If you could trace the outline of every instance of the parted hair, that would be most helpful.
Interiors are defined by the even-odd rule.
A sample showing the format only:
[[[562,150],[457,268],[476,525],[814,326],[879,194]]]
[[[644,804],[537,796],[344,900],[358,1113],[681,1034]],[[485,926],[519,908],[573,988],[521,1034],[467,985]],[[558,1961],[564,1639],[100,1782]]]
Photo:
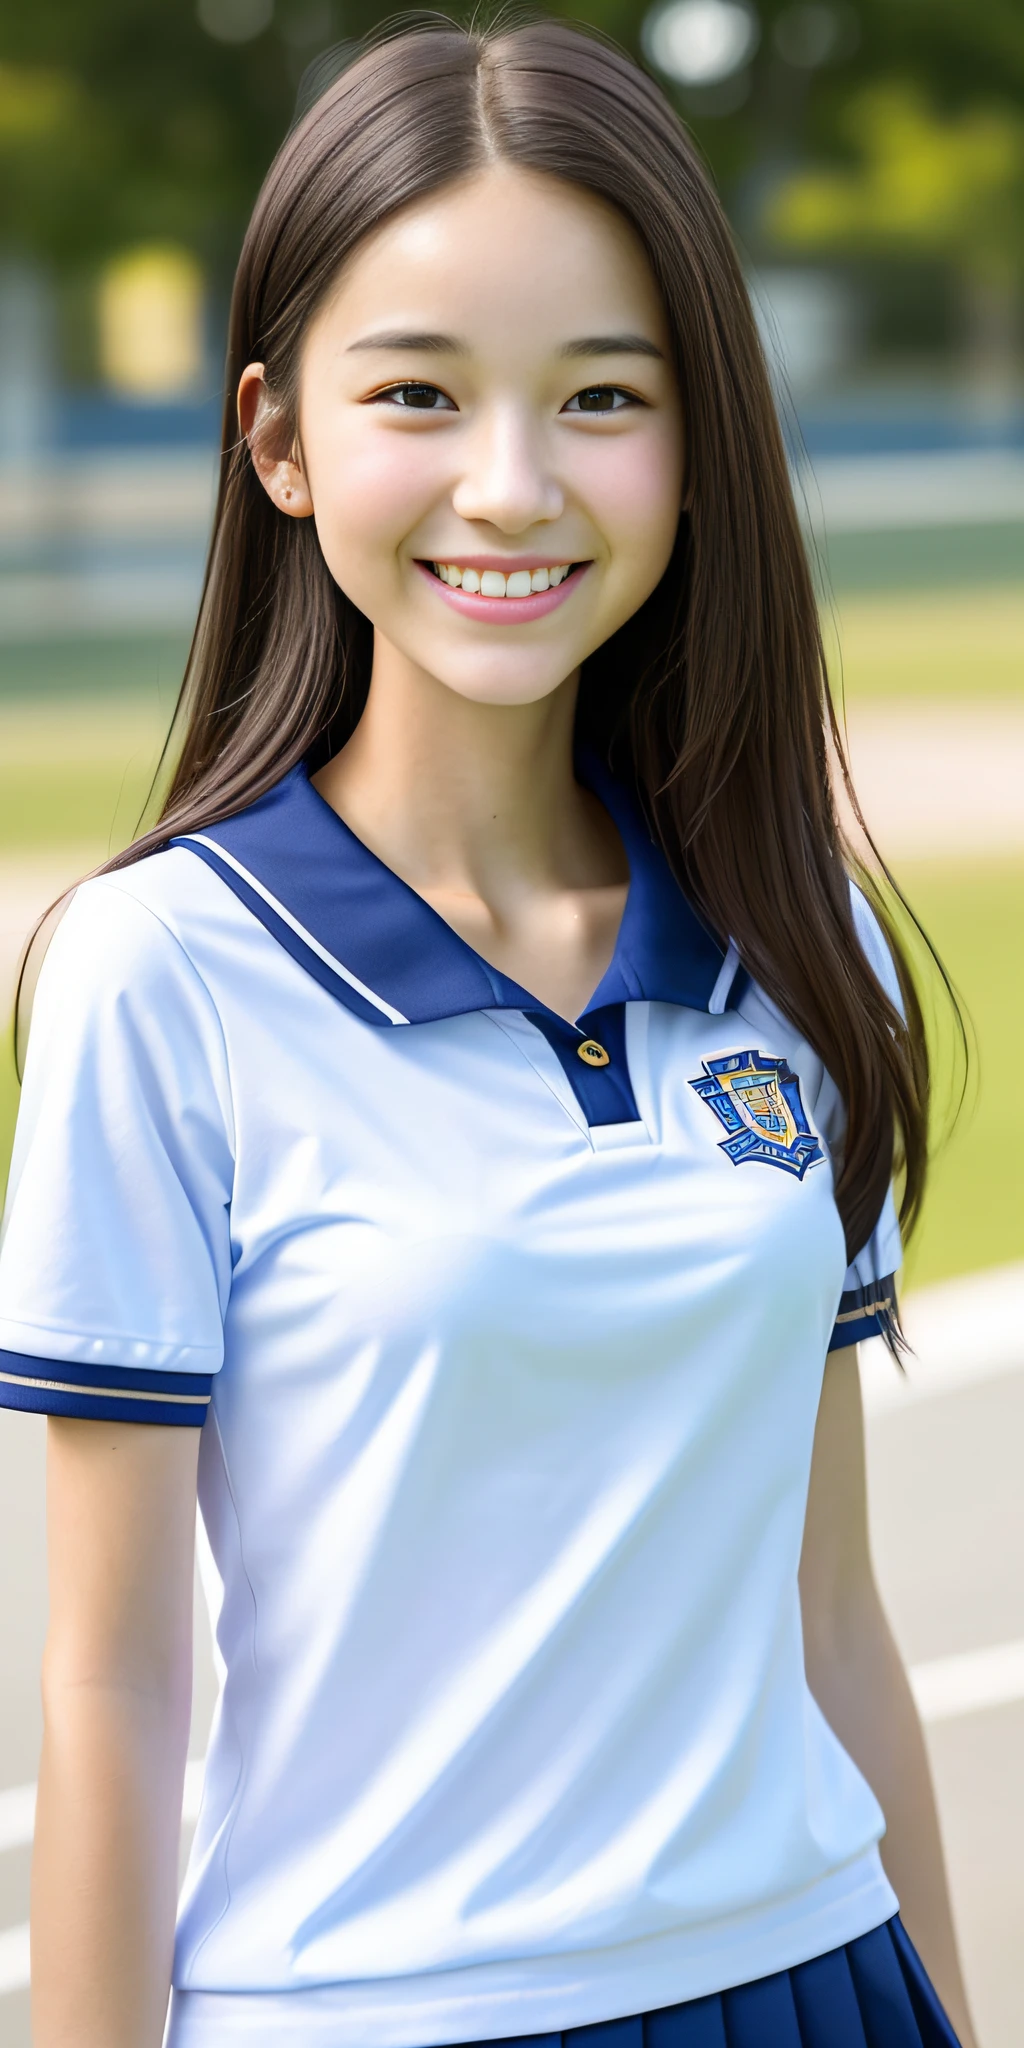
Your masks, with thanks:
[[[312,521],[283,517],[260,484],[237,421],[236,390],[245,365],[262,361],[270,404],[260,431],[289,434],[296,420],[301,343],[309,322],[359,241],[397,210],[498,160],[565,180],[617,207],[644,247],[666,307],[685,419],[687,475],[676,545],[663,579],[646,604],[583,667],[578,716],[581,733],[634,788],[676,875],[700,915],[822,1057],[844,1100],[847,1124],[835,1191],[851,1257],[869,1239],[893,1172],[902,1173],[904,1229],[918,1213],[927,1165],[928,1061],[921,1013],[904,949],[877,895],[903,992],[902,1018],[881,988],[855,936],[848,878],[858,867],[841,828],[834,795],[837,775],[853,793],[827,680],[818,610],[769,377],[730,227],[698,150],[656,84],[627,56],[594,33],[552,19],[480,32],[422,17],[363,50],[288,135],[266,175],[242,248],[231,306],[220,479],[204,587],[175,729],[178,751],[159,822],[109,865],[117,868],[253,802],[302,757],[320,766],[353,732],[369,690],[373,630],[329,575]]]

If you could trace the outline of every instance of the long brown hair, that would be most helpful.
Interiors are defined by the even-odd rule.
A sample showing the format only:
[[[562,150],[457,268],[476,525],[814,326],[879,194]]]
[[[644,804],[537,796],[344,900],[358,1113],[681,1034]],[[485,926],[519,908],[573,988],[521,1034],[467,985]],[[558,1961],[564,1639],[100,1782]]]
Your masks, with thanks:
[[[766,368],[727,221],[695,146],[653,82],[626,56],[590,32],[552,20],[481,33],[423,19],[362,52],[286,139],[266,176],[241,253],[231,310],[220,483],[205,583],[181,701],[181,747],[158,825],[108,865],[116,868],[252,802],[303,756],[318,764],[346,740],[366,703],[372,630],[328,574],[312,521],[281,517],[259,482],[237,422],[235,394],[245,364],[262,360],[278,431],[294,426],[300,340],[341,265],[368,232],[399,208],[498,159],[567,180],[619,208],[645,248],[668,312],[687,430],[686,504],[670,569],[641,611],[584,667],[579,710],[580,729],[635,786],[677,876],[712,931],[734,941],[744,965],[818,1052],[840,1089],[848,1117],[836,1195],[851,1256],[870,1235],[895,1165],[903,1170],[903,1222],[911,1225],[920,1205],[927,1159],[928,1065],[921,1014],[897,934],[888,930],[905,998],[905,1025],[881,989],[854,935],[848,876],[854,861],[836,816],[828,748],[850,783],[829,693],[816,604]]]

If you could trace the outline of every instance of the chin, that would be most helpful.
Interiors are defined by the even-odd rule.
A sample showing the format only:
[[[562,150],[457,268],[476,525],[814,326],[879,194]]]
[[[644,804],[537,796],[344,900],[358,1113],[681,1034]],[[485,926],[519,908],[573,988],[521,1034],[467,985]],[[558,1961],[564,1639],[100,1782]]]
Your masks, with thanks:
[[[435,671],[439,681],[452,692],[470,701],[504,707],[523,706],[541,701],[555,694],[573,670],[571,665],[567,671],[559,671],[558,676],[530,677],[501,676],[497,677],[482,677],[477,673],[470,677],[441,670]]]

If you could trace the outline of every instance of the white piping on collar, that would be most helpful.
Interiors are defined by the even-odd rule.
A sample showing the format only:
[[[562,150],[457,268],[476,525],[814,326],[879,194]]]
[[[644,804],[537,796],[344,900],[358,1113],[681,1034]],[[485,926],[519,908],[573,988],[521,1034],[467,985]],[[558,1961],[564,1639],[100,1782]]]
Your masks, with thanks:
[[[723,962],[713,988],[707,1005],[708,1013],[712,1015],[720,1015],[724,1013],[733,982],[740,966],[740,958],[734,942],[730,939]]]
[[[320,944],[317,940],[271,892],[236,858],[216,841],[200,833],[179,835],[182,842],[192,841],[206,848],[241,876],[245,881],[301,940],[320,959],[355,991],[396,1025],[407,1024],[409,1019],[368,987]]]

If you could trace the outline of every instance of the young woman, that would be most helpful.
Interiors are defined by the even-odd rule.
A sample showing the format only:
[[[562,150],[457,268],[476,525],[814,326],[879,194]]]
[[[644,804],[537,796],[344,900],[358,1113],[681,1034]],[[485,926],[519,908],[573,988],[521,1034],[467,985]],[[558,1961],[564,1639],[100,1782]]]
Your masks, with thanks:
[[[764,368],[726,224],[690,142],[650,82],[621,55],[565,25],[487,35],[421,26],[363,54],[284,144],[255,209],[234,293],[221,490],[172,786],[159,827],[79,891],[50,948],[36,998],[2,1272],[3,1397],[49,1414],[52,1583],[33,1919],[36,2048],[158,2048],[170,1983],[173,2048],[399,2048],[568,2035],[595,2048],[937,2048],[970,2039],[921,1736],[868,1564],[856,1341],[894,1323],[894,1159],[912,1218],[925,1169],[926,1070],[919,1012],[899,953],[850,882],[827,773],[830,718],[816,616]],[[191,1866],[172,1944],[189,1672],[196,1468],[224,1674]]]

